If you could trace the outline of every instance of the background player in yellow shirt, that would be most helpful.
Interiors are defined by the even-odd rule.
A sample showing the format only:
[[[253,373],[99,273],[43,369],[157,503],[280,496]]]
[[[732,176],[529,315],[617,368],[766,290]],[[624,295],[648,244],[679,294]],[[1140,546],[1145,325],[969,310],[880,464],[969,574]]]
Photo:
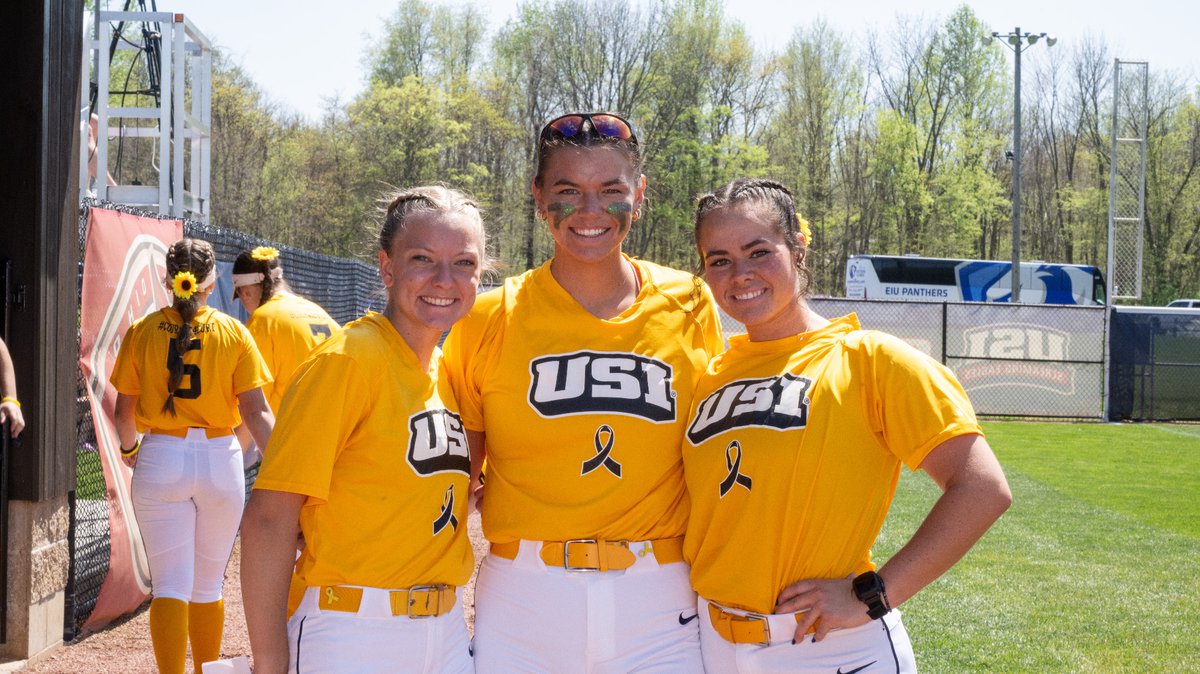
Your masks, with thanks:
[[[914,672],[916,662],[897,610],[892,610],[949,569],[1008,507],[1012,499],[1005,478],[976,421],[969,400],[949,370],[890,335],[860,329],[853,315],[829,321],[813,312],[804,300],[810,277],[804,265],[810,235],[797,214],[791,195],[779,182],[741,178],[698,200],[695,235],[706,277],[721,308],[746,326],[747,334],[730,338],[730,350],[713,360],[697,387],[683,451],[691,509],[685,548],[699,602],[704,665],[707,672]],[[870,552],[892,499],[902,463],[925,471],[944,491],[914,536],[876,572]]]
[[[313,348],[340,330],[340,326],[319,305],[292,292],[284,277],[279,251],[272,247],[258,247],[251,251],[242,251],[235,260],[232,272],[235,299],[239,300],[250,316],[246,323],[274,379],[264,390],[273,412],[278,415],[283,397],[296,369],[308,356]]]
[[[196,673],[205,662],[219,658],[224,619],[222,584],[244,505],[243,460],[231,430],[244,421],[257,443],[267,443],[274,420],[260,388],[271,379],[248,331],[239,321],[205,305],[215,281],[215,256],[208,242],[185,238],[168,248],[165,285],[173,292],[173,304],[134,322],[121,343],[111,379],[118,393],[115,414],[123,461],[133,469],[132,488],[134,511],[149,562],[154,599],[150,609],[150,628],[158,669],[165,674],[182,674],[190,635]]]
[[[247,509],[243,532],[242,583],[255,672],[454,673],[473,671],[460,593],[474,566],[466,529],[470,465],[466,438],[451,389],[440,375],[439,337],[471,308],[486,259],[483,225],[477,205],[460,193],[440,186],[400,191],[389,203],[379,240],[379,269],[389,297],[384,314],[369,313],[323,343],[300,368],[287,395]],[[286,606],[293,569],[306,590],[289,621]],[[295,563],[295,541],[302,531],[307,545]]]
[[[493,545],[477,579],[474,654],[478,672],[700,671],[694,597],[680,553],[687,512],[679,444],[694,382],[711,356],[723,348],[715,306],[706,287],[693,275],[624,256],[621,245],[642,211],[645,186],[637,140],[628,122],[611,113],[567,114],[548,123],[539,136],[537,173],[531,185],[538,213],[549,225],[555,250],[552,260],[483,295],[469,317],[454,328],[446,343],[446,359],[474,453],[486,448],[487,484],[482,511],[484,532]]]

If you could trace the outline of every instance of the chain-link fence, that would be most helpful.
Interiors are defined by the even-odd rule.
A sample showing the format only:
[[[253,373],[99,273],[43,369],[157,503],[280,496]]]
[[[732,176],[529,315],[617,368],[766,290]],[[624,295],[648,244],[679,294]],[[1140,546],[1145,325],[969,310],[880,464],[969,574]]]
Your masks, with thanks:
[[[1113,160],[1110,167],[1109,240],[1111,251],[1108,265],[1113,298],[1141,299],[1142,295],[1147,137],[1148,64],[1144,62],[1128,62],[1117,60],[1114,66],[1113,82],[1112,143]]]
[[[822,298],[809,299],[811,309],[828,318],[855,312],[863,327],[891,333],[953,370],[980,415],[998,417],[1100,418],[1103,410],[1105,341],[1104,307],[1093,307],[980,303],[905,302]],[[721,318],[727,335],[742,332],[743,327],[724,313]]]
[[[102,471],[91,408],[86,397],[84,377],[80,371],[78,399],[77,485],[71,499],[70,543],[71,559],[66,597],[65,639],[73,638],[92,613],[108,570],[110,546],[108,487]],[[285,266],[285,277],[294,291],[320,304],[338,323],[345,323],[364,314],[368,309],[379,309],[385,300],[377,269],[360,261],[331,257],[270,242],[239,232],[230,231],[194,221],[184,221],[184,236],[206,240],[214,246],[221,274],[228,276],[233,261],[242,250],[262,245],[273,245],[281,250]],[[86,200],[81,207],[79,225],[80,259],[79,282],[81,288],[89,208],[103,208],[155,219],[158,215],[116,204]],[[227,308],[244,319],[245,311],[227,296],[211,298],[211,304]],[[247,485],[253,480],[255,470],[247,474]]]

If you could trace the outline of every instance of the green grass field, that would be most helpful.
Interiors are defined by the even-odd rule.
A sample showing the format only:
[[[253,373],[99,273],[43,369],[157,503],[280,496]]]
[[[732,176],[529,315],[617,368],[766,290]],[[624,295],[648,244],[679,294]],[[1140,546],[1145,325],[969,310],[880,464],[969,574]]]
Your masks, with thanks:
[[[904,605],[905,620],[922,672],[1089,672],[1200,671],[1200,427],[1153,424],[1132,425],[995,422],[984,424],[990,442],[1003,464],[1015,497],[1012,508],[957,567]],[[905,472],[874,554],[883,561],[911,535],[940,492],[927,476]]]

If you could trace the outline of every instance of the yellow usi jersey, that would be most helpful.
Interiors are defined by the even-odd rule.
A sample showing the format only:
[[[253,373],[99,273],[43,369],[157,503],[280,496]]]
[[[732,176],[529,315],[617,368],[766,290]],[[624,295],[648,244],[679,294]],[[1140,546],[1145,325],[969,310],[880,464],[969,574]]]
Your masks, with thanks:
[[[773,612],[780,591],[797,580],[839,578],[873,569],[870,550],[890,507],[902,462],[915,470],[931,450],[954,436],[982,433],[965,392],[947,369],[891,335],[861,330],[853,313],[815,331],[779,340],[752,343],[744,335],[732,338],[730,349],[711,363],[696,392],[683,451],[691,508],[684,555],[691,564],[692,585],[700,595],[718,603],[762,613]]]
[[[466,427],[487,433],[487,485],[483,515],[484,530],[490,541],[561,540],[584,537],[631,540],[648,540],[682,535],[688,518],[679,444],[694,384],[709,359],[724,347],[710,290],[692,275],[641,261],[634,261],[643,284],[634,304],[616,318],[601,320],[588,313],[553,279],[549,264],[507,280],[502,287],[481,296],[471,314],[453,329],[445,345],[447,369],[455,386]]]
[[[119,393],[139,396],[134,412],[139,432],[151,429],[172,431],[196,427],[220,429],[231,428],[240,424],[237,395],[269,383],[271,378],[250,334],[239,321],[208,306],[201,306],[192,322],[193,332],[189,347],[180,355],[175,339],[182,325],[181,315],[173,307],[167,307],[143,317],[131,325],[120,346],[110,381]],[[176,415],[161,411],[168,394],[169,363],[182,356],[184,374],[174,398]]]
[[[307,495],[299,520],[306,544],[297,565],[297,574],[307,586],[342,584],[387,588],[404,588],[424,584],[465,585],[473,569],[473,556],[466,532],[469,451],[450,387],[438,377],[439,353],[435,352],[431,372],[426,371],[386,317],[372,313],[350,324],[318,347],[297,372],[267,448],[255,488]]]
[[[246,324],[274,378],[273,382],[264,387],[264,392],[273,411],[278,415],[283,397],[296,369],[308,356],[314,347],[340,330],[340,326],[318,305],[304,298],[285,292],[278,292],[258,307],[248,320]]]

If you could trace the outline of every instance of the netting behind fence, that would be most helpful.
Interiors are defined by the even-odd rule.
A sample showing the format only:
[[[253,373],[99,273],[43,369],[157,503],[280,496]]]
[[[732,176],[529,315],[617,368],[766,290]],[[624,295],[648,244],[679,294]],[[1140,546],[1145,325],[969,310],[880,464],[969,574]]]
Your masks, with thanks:
[[[81,372],[78,405],[77,484],[72,501],[70,531],[71,561],[68,581],[65,638],[73,638],[95,608],[101,585],[108,571],[110,543],[108,489],[102,472],[91,409],[86,398]],[[341,324],[360,316],[369,309],[380,309],[385,299],[376,267],[358,261],[332,257],[277,244],[244,234],[193,221],[184,221],[185,236],[206,240],[213,244],[221,271],[227,275],[238,252],[261,245],[273,245],[282,251],[286,278],[294,291],[320,304]],[[120,211],[153,218],[159,216],[119,205],[88,200],[81,206],[79,227],[80,245],[80,284],[85,260],[85,246],[89,209],[94,207]],[[232,313],[246,314],[228,297],[214,297],[210,304],[230,308]]]
[[[1200,328],[1200,311],[1123,307],[1114,310],[1112,320],[1111,367],[1110,379],[1111,393],[1110,420],[1177,420],[1200,421]]]

